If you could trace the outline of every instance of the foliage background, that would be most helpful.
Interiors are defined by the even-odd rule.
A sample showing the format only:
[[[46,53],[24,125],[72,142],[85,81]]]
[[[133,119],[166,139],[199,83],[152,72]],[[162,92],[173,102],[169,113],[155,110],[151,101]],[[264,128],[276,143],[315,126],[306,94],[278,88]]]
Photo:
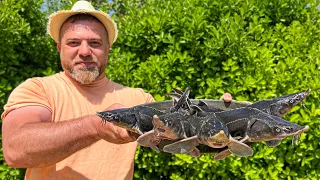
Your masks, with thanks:
[[[197,179],[320,179],[320,125],[319,75],[320,69],[320,24],[318,2],[313,0],[306,1],[286,0],[176,0],[123,0],[105,1],[97,0],[92,2],[102,10],[110,12],[119,26],[119,38],[112,47],[106,74],[112,80],[131,87],[142,87],[160,101],[165,99],[164,94],[171,91],[173,86],[182,89],[191,86],[191,97],[217,99],[225,92],[230,92],[236,100],[256,101],[262,99],[271,98],[312,88],[312,92],[306,100],[306,108],[298,106],[283,118],[302,125],[309,125],[311,129],[302,135],[300,145],[291,147],[291,138],[286,138],[277,148],[268,148],[264,143],[255,143],[254,148],[254,157],[242,158],[231,156],[222,161],[213,161],[213,155],[203,155],[199,158],[192,158],[186,155],[170,155],[163,153],[156,153],[147,148],[139,148],[136,157],[134,179]],[[29,77],[50,75],[61,70],[59,63],[59,56],[54,43],[46,34],[46,17],[52,12],[58,9],[71,7],[75,0],[48,0],[44,2],[40,0],[1,0],[0,5],[0,38],[2,42],[0,46],[0,106],[3,107],[12,89]],[[23,179],[24,169],[9,168],[4,161],[1,148],[0,155],[0,179]]]

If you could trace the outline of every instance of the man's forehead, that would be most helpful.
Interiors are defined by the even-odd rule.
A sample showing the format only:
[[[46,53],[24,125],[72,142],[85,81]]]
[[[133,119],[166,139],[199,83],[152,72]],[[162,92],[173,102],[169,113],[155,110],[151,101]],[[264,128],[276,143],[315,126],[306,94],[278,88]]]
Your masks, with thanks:
[[[93,21],[79,20],[75,22],[65,22],[61,28],[60,33],[62,36],[67,33],[71,31],[75,31],[77,30],[84,29],[90,31],[92,31],[97,34],[103,36],[107,38],[107,33],[105,27],[100,23]],[[101,38],[103,38],[102,36]]]
[[[61,30],[61,31],[72,28],[75,29],[79,28],[94,29],[98,31],[98,30],[101,31],[105,31],[106,33],[106,29],[105,28],[101,23],[93,21],[85,20],[76,20],[78,21],[70,22],[71,21],[67,22],[66,22],[62,25]]]

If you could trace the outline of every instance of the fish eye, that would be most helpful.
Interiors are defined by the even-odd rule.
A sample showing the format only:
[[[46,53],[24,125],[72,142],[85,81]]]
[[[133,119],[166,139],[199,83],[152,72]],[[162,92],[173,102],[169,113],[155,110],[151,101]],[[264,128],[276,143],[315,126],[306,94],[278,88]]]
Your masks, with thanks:
[[[292,99],[288,102],[292,104],[295,102],[292,100]]]
[[[280,132],[281,131],[280,128],[276,128],[276,132]]]

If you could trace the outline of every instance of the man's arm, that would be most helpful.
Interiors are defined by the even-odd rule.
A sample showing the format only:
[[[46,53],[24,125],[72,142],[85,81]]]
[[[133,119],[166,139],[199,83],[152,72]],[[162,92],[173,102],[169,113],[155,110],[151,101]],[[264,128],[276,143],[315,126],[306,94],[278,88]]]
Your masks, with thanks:
[[[43,167],[51,165],[64,159],[77,151],[86,147],[101,139],[104,139],[110,142],[120,144],[133,141],[133,140],[124,129],[116,127],[110,122],[103,126],[100,124],[101,118],[95,115],[88,116],[71,120],[59,122],[55,123],[51,121],[51,112],[46,108],[39,106],[26,106],[9,112],[3,120],[2,126],[3,150],[5,159],[8,165],[17,168]]]

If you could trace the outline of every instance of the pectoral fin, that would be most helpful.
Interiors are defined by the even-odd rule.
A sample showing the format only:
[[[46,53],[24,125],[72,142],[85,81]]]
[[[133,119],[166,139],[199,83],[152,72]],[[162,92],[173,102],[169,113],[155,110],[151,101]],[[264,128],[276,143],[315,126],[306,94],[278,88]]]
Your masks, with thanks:
[[[160,143],[161,139],[160,139],[156,136],[155,135],[153,130],[151,131],[150,131],[144,134],[140,135],[137,139],[138,144],[142,146],[149,147],[150,147],[154,150],[158,152],[159,152],[159,148],[156,146]]]
[[[253,154],[253,149],[246,144],[242,142],[236,140],[231,137],[230,139],[230,143],[228,144],[228,148],[234,155],[242,157],[247,156],[252,156]]]
[[[195,149],[188,153],[187,154],[191,155],[193,157],[199,157],[200,156],[200,152],[198,148],[195,147]]]
[[[199,145],[198,139],[197,136],[194,136],[189,138],[183,139],[181,140],[168,145],[164,146],[163,151],[166,152],[174,154],[186,154],[191,152],[196,149],[196,146]]]
[[[226,158],[228,156],[232,154],[232,152],[228,149],[226,149],[218,153],[214,156],[214,160],[222,160]]]

